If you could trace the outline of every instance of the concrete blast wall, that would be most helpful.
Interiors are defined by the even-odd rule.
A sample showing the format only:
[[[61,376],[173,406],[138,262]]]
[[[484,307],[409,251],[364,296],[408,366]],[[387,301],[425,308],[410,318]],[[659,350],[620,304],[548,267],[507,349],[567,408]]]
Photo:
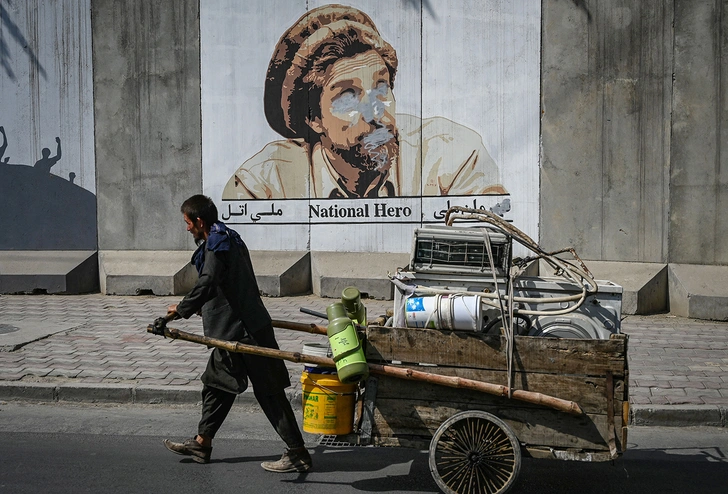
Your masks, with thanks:
[[[201,191],[201,154],[199,28],[198,2],[190,0],[133,1],[93,0],[92,5],[93,33],[94,97],[98,214],[98,250],[185,250],[193,246],[179,214],[179,206],[187,197]]]
[[[670,140],[672,10],[666,7],[667,2],[591,1],[546,0],[543,11],[542,73],[542,103],[541,242],[548,250],[572,245],[585,259],[654,262],[667,262],[667,213],[669,206],[668,176]]]
[[[625,0],[591,1],[544,0],[543,5],[542,96],[541,243],[546,249],[573,246],[587,260],[728,265],[728,245],[724,240],[728,231],[728,208],[728,121],[725,55],[728,44],[728,0],[629,1]]]
[[[728,159],[728,0],[703,1],[681,0],[675,2],[675,23],[672,146],[670,174],[671,207],[669,217],[669,262],[728,266]]]
[[[655,311],[667,308],[667,291],[677,315],[728,319],[725,279],[728,268],[728,109],[728,0],[541,0],[540,154],[527,161],[540,169],[538,240],[548,251],[571,246],[586,260],[603,261],[598,276],[624,285],[639,306],[646,289],[660,293],[659,303],[644,305]],[[99,251],[102,293],[161,290],[137,280],[166,277],[163,291],[179,291],[190,282],[186,266],[193,243],[180,218],[179,206],[185,198],[202,191],[201,3],[216,15],[203,16],[212,32],[236,2],[208,4],[194,0],[77,0],[73,2],[2,2],[0,32],[9,48],[0,54],[3,93],[0,115],[8,139],[0,154],[2,161],[0,196],[7,210],[24,219],[28,190],[51,201],[54,209],[41,207],[32,231],[43,232],[58,222],[50,213],[96,215],[98,242],[94,245],[95,230],[67,228],[78,236],[42,235],[55,243],[43,245],[27,235],[20,243],[0,243],[0,251],[59,250]],[[473,18],[462,2],[403,2],[387,16],[371,1],[351,0],[356,5],[381,17],[382,31],[415,63],[409,85],[397,84],[403,107],[407,95],[414,103],[412,115],[421,114],[423,70],[451,72],[419,63],[422,46],[439,50],[439,39],[417,33],[440,32],[450,15]],[[255,240],[268,250],[270,286],[296,276],[313,280],[320,266],[338,266],[310,242],[303,242],[297,259],[276,263],[270,228],[262,225]],[[63,144],[63,160],[43,177],[84,195],[88,208],[43,191],[34,172],[44,162],[38,151]],[[251,8],[267,22],[276,22],[276,31],[263,54],[251,51],[266,63],[276,38],[299,14],[324,2],[277,0],[288,7],[286,16],[261,0],[279,19]],[[367,242],[383,243],[381,236],[341,236],[351,251],[369,251]],[[62,79],[71,68],[80,74],[93,69],[93,119],[84,109],[91,96],[85,77]],[[348,268],[372,273],[365,257],[342,253]],[[493,88],[512,90],[498,78],[495,83],[471,86],[481,96]],[[225,84],[241,84],[222,62],[213,77],[229,77]],[[530,142],[517,132],[513,148],[498,157],[511,156]],[[444,109],[457,100],[457,90],[440,91]],[[65,46],[64,63],[53,66],[57,46]],[[162,257],[172,266],[164,273],[152,276]],[[226,183],[230,169],[216,182],[207,175],[205,186]],[[92,65],[87,62],[89,21],[92,45]],[[514,183],[523,178],[517,168],[507,169]],[[486,58],[475,58],[474,68],[490,67]],[[332,223],[320,238],[342,232]],[[315,292],[328,277],[319,272],[320,279],[311,284]],[[71,125],[76,115],[84,117],[78,131]],[[93,120],[93,153],[87,145]],[[524,81],[534,80],[536,70],[524,74]],[[250,15],[238,14],[240,22],[250,22]],[[469,105],[463,116],[480,111]],[[292,230],[282,223],[279,230],[290,235]],[[612,269],[614,263],[622,263],[623,273]],[[699,306],[700,296],[713,304]],[[509,33],[535,33],[535,29]],[[359,279],[348,273],[346,281]]]

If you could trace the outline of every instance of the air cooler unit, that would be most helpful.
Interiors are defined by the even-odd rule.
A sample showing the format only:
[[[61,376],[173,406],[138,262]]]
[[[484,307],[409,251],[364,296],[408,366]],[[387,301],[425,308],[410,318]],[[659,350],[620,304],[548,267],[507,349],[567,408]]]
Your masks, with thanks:
[[[486,228],[429,227],[415,229],[410,264],[410,269],[415,272],[422,273],[485,276],[492,277],[494,269],[497,278],[506,278],[509,272],[512,240],[502,233],[494,232]],[[493,261],[492,266],[486,244],[486,239],[490,242]]]

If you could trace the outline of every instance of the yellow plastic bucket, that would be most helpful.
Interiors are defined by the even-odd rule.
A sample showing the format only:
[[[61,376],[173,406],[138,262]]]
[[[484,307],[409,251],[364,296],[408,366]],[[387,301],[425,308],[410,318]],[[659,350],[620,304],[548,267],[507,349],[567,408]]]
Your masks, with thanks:
[[[304,370],[301,377],[303,416],[303,430],[309,433],[318,433],[330,435],[350,434],[353,430],[354,408],[356,389],[357,384],[342,384],[336,374],[310,374]]]

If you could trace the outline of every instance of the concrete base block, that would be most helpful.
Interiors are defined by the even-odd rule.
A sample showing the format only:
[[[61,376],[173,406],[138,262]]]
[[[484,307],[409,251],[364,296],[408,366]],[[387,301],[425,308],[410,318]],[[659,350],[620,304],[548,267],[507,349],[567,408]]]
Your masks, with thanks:
[[[150,292],[155,295],[179,295],[186,294],[194,285],[197,279],[197,272],[190,262],[192,252],[188,251],[99,251],[99,273],[101,293],[109,295],[136,295]]]
[[[31,293],[41,291],[51,294],[63,293],[72,294],[95,292],[99,291],[98,262],[97,252],[93,251],[0,251],[0,293]]]
[[[688,318],[714,320],[728,320],[728,266],[691,265],[687,264],[669,264],[668,277],[670,296],[670,312],[674,315]]]
[[[386,300],[393,300],[393,286],[387,277],[387,273],[394,273],[396,269],[405,267],[409,262],[410,255],[406,253],[367,253],[311,252],[312,288],[315,295],[323,297],[340,298],[343,289],[348,286],[356,286],[365,297]]]
[[[598,280],[608,280],[623,287],[622,304],[622,314],[652,314],[668,311],[668,296],[667,265],[655,263],[603,261],[584,261],[586,266]]]
[[[309,252],[285,251],[250,251],[251,259],[260,291],[265,295],[274,297],[281,296],[287,296],[311,293],[311,261]]]

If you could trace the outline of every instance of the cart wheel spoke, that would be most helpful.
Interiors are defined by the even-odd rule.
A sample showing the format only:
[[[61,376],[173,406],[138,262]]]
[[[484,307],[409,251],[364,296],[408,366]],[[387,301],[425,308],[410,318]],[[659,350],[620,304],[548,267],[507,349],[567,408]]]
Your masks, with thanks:
[[[520,446],[516,437],[505,423],[491,414],[480,411],[469,411],[456,414],[442,424],[433,437],[430,447],[430,469],[437,484],[445,493],[479,493],[498,494],[506,492],[514,483],[520,469],[521,457]]]

